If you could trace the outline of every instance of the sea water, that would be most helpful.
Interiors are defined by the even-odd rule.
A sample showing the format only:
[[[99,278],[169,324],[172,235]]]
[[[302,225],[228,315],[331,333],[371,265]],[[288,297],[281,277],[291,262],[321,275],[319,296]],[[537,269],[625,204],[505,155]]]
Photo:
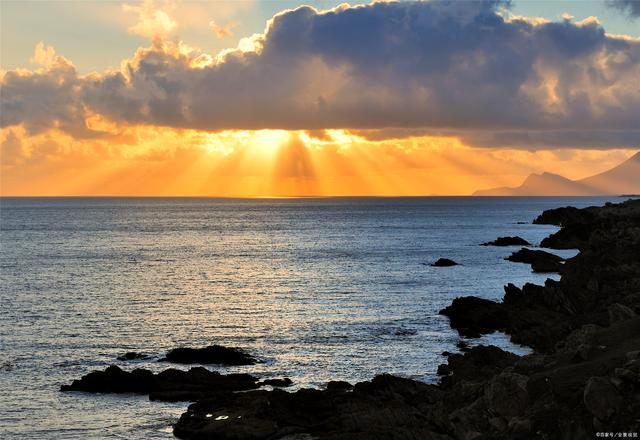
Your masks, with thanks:
[[[543,283],[549,275],[532,273],[529,265],[508,262],[503,259],[520,247],[491,247],[479,245],[500,236],[519,235],[535,245],[558,228],[530,223],[542,211],[553,207],[600,205],[615,198],[508,197],[502,198],[435,197],[415,198],[210,199],[203,198],[0,198],[0,438],[172,438],[172,426],[189,403],[149,402],[147,396],[61,393],[59,387],[93,370],[115,364],[127,369],[139,367],[160,371],[173,365],[158,361],[167,350],[179,346],[197,347],[215,344],[242,348],[265,362],[247,367],[207,366],[221,372],[248,372],[263,377],[290,377],[298,387],[321,387],[329,380],[363,381],[385,372],[426,381],[437,381],[436,367],[445,361],[442,351],[455,351],[459,336],[437,312],[459,296],[474,295],[499,301],[505,284]],[[502,334],[492,334],[479,340],[524,354],[528,348],[515,346]],[[151,356],[143,361],[117,361],[118,355],[134,350]],[[441,257],[454,259],[460,266],[439,268],[428,265]],[[576,251],[558,251],[563,256],[573,256]]]

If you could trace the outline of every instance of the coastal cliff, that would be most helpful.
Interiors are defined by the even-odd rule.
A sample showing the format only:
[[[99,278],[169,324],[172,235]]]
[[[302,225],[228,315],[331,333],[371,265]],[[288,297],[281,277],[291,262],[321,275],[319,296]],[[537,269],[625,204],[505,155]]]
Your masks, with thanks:
[[[578,248],[580,253],[564,263],[560,281],[547,280],[545,285],[506,286],[504,300],[498,303],[471,297],[457,299],[442,312],[450,317],[452,326],[468,337],[497,330],[505,331],[513,341],[534,347],[534,353],[521,357],[492,346],[477,346],[462,354],[451,354],[446,365],[439,366],[441,381],[437,386],[385,374],[354,386],[341,382],[330,382],[325,390],[302,389],[294,393],[260,390],[238,393],[226,391],[214,392],[190,406],[175,426],[174,434],[181,438],[249,439],[308,438],[335,439],[509,439],[514,438],[571,439],[594,438],[597,432],[640,433],[640,279],[640,199],[617,204],[583,209],[567,208],[545,211],[534,223],[558,224],[562,229],[543,241],[542,246],[559,249]]]

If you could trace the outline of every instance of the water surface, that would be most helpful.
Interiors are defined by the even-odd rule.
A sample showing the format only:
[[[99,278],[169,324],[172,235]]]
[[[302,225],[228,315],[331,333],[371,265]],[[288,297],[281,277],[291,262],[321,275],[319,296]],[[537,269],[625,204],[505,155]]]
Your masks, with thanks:
[[[321,386],[329,380],[362,381],[383,371],[432,382],[443,350],[454,351],[459,338],[439,311],[458,296],[473,295],[499,300],[505,283],[543,282],[547,276],[532,274],[529,266],[503,260],[514,249],[478,246],[501,235],[519,235],[536,245],[556,227],[529,224],[542,210],[571,204],[578,207],[603,203],[612,198],[353,198],[253,200],[174,198],[0,198],[0,366],[0,438],[171,438],[171,425],[188,404],[149,402],[146,396],[59,393],[59,386],[92,371],[115,363],[125,368],[142,367],[158,371],[170,366],[156,361],[166,350],[180,345],[201,346],[215,343],[244,348],[267,362],[256,366],[228,368],[211,366],[221,372],[246,371],[266,377],[289,376],[300,386]],[[152,361],[121,363],[115,358],[128,350],[152,354]],[[440,269],[427,265],[441,257],[452,258],[462,265]],[[502,335],[490,335],[483,339],[522,353]]]

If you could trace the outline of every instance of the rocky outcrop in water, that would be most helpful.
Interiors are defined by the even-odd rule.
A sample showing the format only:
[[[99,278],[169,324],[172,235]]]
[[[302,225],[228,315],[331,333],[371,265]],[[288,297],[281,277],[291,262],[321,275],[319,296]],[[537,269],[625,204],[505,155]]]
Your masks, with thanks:
[[[255,358],[239,349],[235,348],[226,347],[218,345],[213,345],[203,348],[197,348],[181,347],[170,350],[166,355],[165,361],[182,364],[211,364],[232,365],[236,366],[243,365],[252,365],[258,362]]]
[[[450,259],[444,258],[440,258],[432,264],[432,266],[437,267],[447,267],[459,265],[458,263]]]
[[[74,380],[70,385],[63,385],[60,391],[81,391],[95,393],[127,393],[150,394],[151,400],[195,400],[212,392],[227,391],[239,391],[259,388],[258,378],[248,374],[234,374],[224,375],[206,369],[202,367],[194,367],[187,371],[175,369],[168,369],[157,374],[145,369],[135,369],[129,373],[116,366],[108,366],[104,371],[92,371],[78,380]]]
[[[562,271],[564,259],[563,258],[545,251],[537,250],[532,250],[525,248],[523,248],[518,251],[511,254],[506,260],[514,262],[526,263],[531,265],[534,272],[558,272]]]
[[[524,246],[531,245],[529,242],[522,238],[517,236],[508,236],[506,237],[500,237],[495,240],[488,242],[482,243],[482,246]]]
[[[174,432],[179,438],[252,439],[298,438],[343,439],[556,439],[595,438],[595,432],[640,432],[640,394],[640,200],[600,208],[553,210],[544,213],[537,221],[563,225],[550,241],[556,246],[570,247],[579,244],[580,254],[565,263],[560,281],[548,280],[544,285],[506,286],[504,300],[499,303],[473,297],[459,298],[441,312],[450,317],[452,326],[469,335],[504,329],[514,341],[535,347],[536,353],[520,357],[493,347],[473,347],[463,354],[449,354],[447,364],[438,368],[442,378],[438,386],[386,375],[378,376],[371,381],[343,387],[328,386],[326,390],[300,390],[295,393],[256,391],[241,393],[217,393],[190,406],[175,426]]]
[[[478,337],[482,334],[505,329],[509,326],[510,320],[505,307],[501,304],[485,299],[469,296],[454,299],[451,305],[440,311],[439,313],[448,317],[452,327],[456,328],[461,335],[469,337]]]

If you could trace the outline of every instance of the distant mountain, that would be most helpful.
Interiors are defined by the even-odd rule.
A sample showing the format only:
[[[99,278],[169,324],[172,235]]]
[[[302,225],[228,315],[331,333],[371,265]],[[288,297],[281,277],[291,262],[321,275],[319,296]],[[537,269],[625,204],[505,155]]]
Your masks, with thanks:
[[[607,195],[640,194],[640,151],[621,164],[605,172],[579,180],[571,180],[556,174],[549,173],[533,174],[529,175],[519,187],[502,187],[477,191],[472,195],[481,196],[531,196],[588,195]]]

